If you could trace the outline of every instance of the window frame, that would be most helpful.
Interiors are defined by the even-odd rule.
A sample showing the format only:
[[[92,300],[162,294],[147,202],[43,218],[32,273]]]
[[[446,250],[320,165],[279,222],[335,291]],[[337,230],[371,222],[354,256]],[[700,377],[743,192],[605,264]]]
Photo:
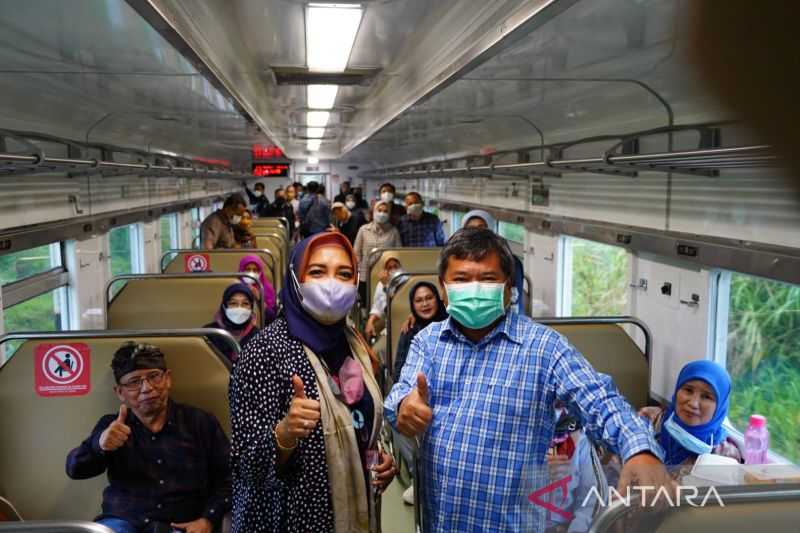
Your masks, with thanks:
[[[126,225],[113,228],[106,234],[107,245],[109,251],[108,262],[108,276],[115,277],[112,271],[112,266],[114,255],[111,249],[111,233],[116,230],[128,230],[128,238],[131,254],[130,253],[131,272],[122,273],[116,275],[129,274],[140,274],[145,272],[144,251],[144,232],[142,223],[133,223]]]
[[[558,264],[556,270],[556,316],[568,318],[582,316],[573,313],[574,255],[572,243],[576,241],[583,241],[597,245],[601,245],[610,248],[623,251],[627,257],[628,265],[625,274],[625,283],[626,289],[630,282],[631,274],[631,266],[633,262],[633,255],[630,250],[623,247],[571,235],[561,234],[558,239],[557,248]],[[625,308],[619,315],[623,316],[631,314],[631,302],[629,289],[627,289],[626,296]],[[611,315],[591,315],[598,317]]]
[[[0,330],[4,334],[12,333],[5,327],[10,311],[15,307],[26,303],[36,298],[52,293],[54,302],[60,310],[59,315],[58,331],[72,330],[74,309],[73,302],[74,295],[71,289],[69,272],[67,268],[66,245],[65,241],[48,244],[49,249],[51,265],[55,265],[50,269],[9,283],[3,284],[0,288],[2,292],[2,311],[0,315],[2,322]],[[3,351],[0,355],[0,367],[4,364],[11,356]]]
[[[723,269],[714,269],[711,273],[712,304],[709,308],[708,336],[709,340],[709,358],[727,370],[728,335],[730,311],[730,289],[733,274],[758,278],[777,283],[787,283],[780,280],[775,280],[760,276]],[[734,442],[744,450],[744,432],[736,427],[730,419],[726,417],[723,425]],[[795,464],[791,460],[770,448],[768,452],[768,461],[777,464]]]

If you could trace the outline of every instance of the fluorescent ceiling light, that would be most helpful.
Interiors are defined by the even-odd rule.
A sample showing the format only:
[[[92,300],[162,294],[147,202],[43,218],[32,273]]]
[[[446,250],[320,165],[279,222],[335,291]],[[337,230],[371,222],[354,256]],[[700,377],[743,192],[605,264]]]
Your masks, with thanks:
[[[315,109],[328,110],[333,108],[338,92],[338,86],[334,85],[307,85],[307,106],[311,109]]]
[[[320,72],[343,72],[346,68],[359,27],[363,11],[359,4],[330,4],[310,3],[307,9],[306,16],[306,59],[309,70]]]
[[[325,128],[318,128],[306,128],[306,137],[314,139],[320,139],[324,137],[325,132]]]
[[[315,165],[319,163],[319,159],[315,157],[309,157],[307,161],[309,165]]]
[[[328,122],[330,117],[330,113],[326,111],[309,111],[306,115],[306,122],[308,126],[313,127],[325,127]]]
[[[321,144],[321,140],[319,139],[310,139],[312,140],[307,140],[307,149],[312,152],[318,151],[320,148]]]

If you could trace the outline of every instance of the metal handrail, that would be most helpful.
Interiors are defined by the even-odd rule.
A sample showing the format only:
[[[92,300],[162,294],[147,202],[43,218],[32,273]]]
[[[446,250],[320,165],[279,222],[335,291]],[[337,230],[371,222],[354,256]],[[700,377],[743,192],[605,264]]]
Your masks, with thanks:
[[[9,522],[0,522],[0,532],[9,533],[115,533],[109,528],[101,524],[93,522],[47,520],[49,521],[31,521]]]
[[[288,256],[290,251],[289,246],[289,242],[288,237],[283,236],[276,233],[261,233],[257,231],[253,231],[253,234],[257,237],[273,237],[278,239],[282,243],[285,255],[288,262]]]
[[[645,347],[643,355],[650,366],[652,351],[652,333],[647,325],[641,319],[631,316],[613,316],[609,317],[542,317],[534,319],[535,322],[545,325],[574,324],[631,324],[636,326],[643,332],[645,339]]]
[[[263,311],[264,306],[263,297],[263,287],[259,279],[251,273],[244,272],[222,273],[212,273],[204,272],[201,273],[159,274],[128,274],[116,276],[109,281],[106,285],[104,293],[105,315],[105,326],[108,327],[108,318],[110,307],[117,295],[111,297],[110,293],[112,285],[118,282],[128,280],[161,279],[188,279],[193,280],[205,278],[207,279],[234,278],[239,280],[243,277],[248,277],[254,280],[260,290],[254,297],[256,302],[256,309],[263,310],[258,314],[260,315],[259,328],[263,328],[265,319]]]
[[[230,333],[221,328],[196,328],[194,329],[172,329],[168,330],[160,329],[126,330],[82,330],[39,332],[18,332],[10,333],[0,337],[0,352],[4,343],[15,340],[77,339],[86,338],[94,338],[98,339],[109,338],[142,337],[195,337],[202,336],[207,338],[216,337],[220,338],[232,349],[234,354],[238,354],[242,351],[240,345]],[[215,349],[215,353],[228,370],[232,370],[232,364],[230,360]],[[16,355],[12,354],[6,363]]]
[[[164,263],[167,256],[173,255],[172,259],[182,253],[186,253],[201,254],[201,253],[230,254],[265,253],[270,259],[270,264],[266,265],[269,267],[272,274],[273,283],[277,282],[276,278],[275,263],[276,261],[274,256],[269,250],[256,248],[252,249],[241,248],[239,249],[215,249],[211,250],[179,249],[170,249],[163,253],[160,262],[160,267],[162,274],[168,265]]]
[[[413,276],[436,275],[439,273],[434,271],[407,272],[403,271],[394,273],[388,282],[387,289],[386,326],[387,343],[386,341],[386,355],[385,360],[387,372],[390,374],[393,367],[392,319],[391,313],[392,305],[392,301],[398,290],[408,282]],[[390,383],[387,378],[384,383]]]
[[[772,146],[764,145],[747,146],[632,155],[615,155],[604,153],[601,157],[576,159],[546,160],[522,163],[495,164],[432,169],[417,169],[403,170],[379,169],[368,173],[383,176],[431,176],[455,173],[488,172],[499,170],[522,170],[542,168],[565,168],[573,172],[593,172],[599,167],[612,167],[616,166],[646,170],[673,172],[695,168],[738,168],[743,165],[749,168],[772,165],[779,162],[779,157],[768,153]]]
[[[430,250],[432,247],[392,247],[388,248],[373,248],[367,255],[367,263],[368,265],[372,264],[373,257],[377,255],[379,257],[383,252],[390,251],[411,251]],[[371,285],[371,267],[368,267],[367,278],[365,281],[367,289],[367,298],[369,299],[373,291],[373,287]]]
[[[732,505],[748,503],[759,503],[775,501],[797,500],[800,504],[800,483],[788,483],[786,484],[746,485],[734,486],[720,486],[715,489],[725,507]],[[608,507],[595,518],[588,533],[603,533],[616,531],[615,526],[617,521],[634,512],[641,511],[641,507],[625,505],[622,501],[614,503]],[[679,502],[673,507],[677,509],[689,507],[695,512],[702,512],[703,507],[719,506],[719,503],[716,498],[706,498],[702,507],[693,506],[691,498],[686,492],[681,492]]]
[[[67,167],[71,168],[82,167],[95,169],[128,170],[137,170],[149,172],[166,172],[177,176],[237,180],[253,178],[248,174],[224,170],[193,167],[174,167],[170,165],[163,166],[146,163],[128,163],[91,159],[80,159],[49,157],[44,154],[27,155],[4,153],[0,153],[0,162],[6,163],[6,167],[16,165],[34,168],[31,170],[37,170],[41,167]]]

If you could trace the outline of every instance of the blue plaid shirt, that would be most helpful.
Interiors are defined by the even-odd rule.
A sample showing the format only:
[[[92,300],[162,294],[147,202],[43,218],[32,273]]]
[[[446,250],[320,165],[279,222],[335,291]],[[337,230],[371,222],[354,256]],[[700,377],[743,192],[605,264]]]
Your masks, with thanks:
[[[446,241],[442,224],[438,217],[432,213],[424,212],[422,216],[419,220],[413,220],[408,215],[404,215],[400,220],[398,227],[402,243],[404,247],[443,247]]]
[[[543,478],[545,455],[554,431],[554,402],[557,398],[572,404],[581,415],[586,430],[593,439],[604,441],[625,460],[642,451],[650,451],[660,457],[662,453],[649,427],[619,394],[610,377],[596,372],[582,356],[557,332],[516,313],[508,313],[492,332],[475,344],[466,338],[450,320],[432,324],[415,336],[400,378],[385,401],[385,417],[395,426],[400,402],[416,385],[416,374],[421,371],[427,378],[433,421],[419,442],[422,465],[421,483],[424,526],[426,532],[544,531],[544,511],[528,502],[528,495],[550,482]]]

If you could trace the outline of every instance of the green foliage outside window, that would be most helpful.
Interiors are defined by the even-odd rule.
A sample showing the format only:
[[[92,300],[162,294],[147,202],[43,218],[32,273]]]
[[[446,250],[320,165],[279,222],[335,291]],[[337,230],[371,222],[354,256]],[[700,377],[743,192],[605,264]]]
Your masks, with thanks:
[[[133,267],[132,262],[133,256],[133,252],[131,244],[131,232],[132,228],[129,226],[125,226],[112,229],[109,234],[110,253],[111,257],[110,266],[112,277],[125,274],[133,273]]]
[[[627,288],[629,273],[629,258],[626,249],[571,237],[567,244],[571,246],[572,260],[572,288],[571,316],[616,316],[626,314],[628,293]]]
[[[749,416],[755,413],[767,416],[772,449],[796,462],[800,462],[800,287],[760,278],[731,273],[727,347],[727,367],[733,381],[729,417],[734,426],[743,431],[747,428]]]
[[[57,297],[57,292],[66,289],[58,289],[38,296],[9,308],[4,311],[4,325],[6,333],[26,331],[53,331],[62,329],[62,317],[63,311],[60,306],[63,299]],[[4,349],[0,354],[0,362],[5,362],[24,341],[11,341],[3,344]]]
[[[521,225],[500,221],[498,224],[498,234],[510,241],[524,244],[525,240],[525,227]]]
[[[57,265],[52,264],[51,259],[50,244],[38,247],[0,256],[0,285],[11,283],[49,270]]]
[[[174,222],[176,215],[172,214],[170,215],[165,215],[160,218],[160,234],[161,250],[162,254],[173,248],[177,248],[178,247],[173,245],[177,242],[177,236],[176,232],[177,228],[177,223]]]

